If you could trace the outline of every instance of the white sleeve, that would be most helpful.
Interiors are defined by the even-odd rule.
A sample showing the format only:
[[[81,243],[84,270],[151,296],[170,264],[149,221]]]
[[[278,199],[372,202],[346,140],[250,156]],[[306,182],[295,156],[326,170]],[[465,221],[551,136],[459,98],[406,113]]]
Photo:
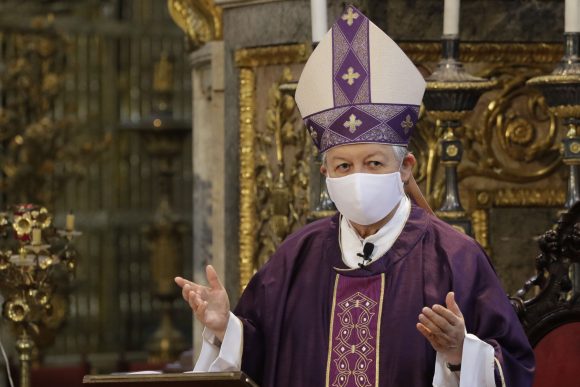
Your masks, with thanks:
[[[433,385],[435,387],[495,387],[495,378],[494,374],[495,366],[495,360],[494,349],[490,344],[486,343],[473,334],[467,334],[464,341],[460,375],[448,369],[446,363],[441,356],[437,352]]]
[[[198,359],[195,365],[193,372],[214,372],[237,371],[241,370],[241,365],[243,346],[243,324],[231,311],[223,342],[219,345],[218,341],[213,333],[205,328],[202,335],[203,339],[202,348]]]

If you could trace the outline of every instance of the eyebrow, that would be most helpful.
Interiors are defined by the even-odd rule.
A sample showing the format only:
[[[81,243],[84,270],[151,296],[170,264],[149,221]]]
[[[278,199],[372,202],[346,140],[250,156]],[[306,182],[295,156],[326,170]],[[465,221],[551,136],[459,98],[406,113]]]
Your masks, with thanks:
[[[365,156],[364,160],[366,160],[370,158],[378,156],[382,156],[386,158],[387,159],[389,159],[389,156],[379,151],[376,151],[372,153],[366,156]],[[334,162],[335,161],[344,161],[348,162],[349,160],[343,157],[339,156],[334,156],[331,158],[328,159]]]
[[[387,159],[389,159],[389,157],[383,153],[378,151],[372,153],[371,154],[366,156],[365,159],[365,160],[370,158],[378,156],[382,156],[386,158]]]

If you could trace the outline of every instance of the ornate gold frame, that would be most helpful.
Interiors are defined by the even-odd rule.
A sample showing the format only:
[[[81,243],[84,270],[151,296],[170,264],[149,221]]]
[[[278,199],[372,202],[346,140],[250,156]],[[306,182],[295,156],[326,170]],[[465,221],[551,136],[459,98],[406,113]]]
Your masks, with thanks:
[[[254,265],[255,246],[254,233],[258,226],[255,209],[256,183],[254,172],[255,162],[254,158],[256,98],[256,68],[264,66],[304,63],[310,52],[310,44],[284,45],[241,49],[235,52],[235,62],[240,72],[239,89],[240,151],[240,219],[239,240],[240,252],[239,261],[241,290],[245,287],[257,268]],[[501,63],[508,62],[515,62],[519,64],[546,64],[558,62],[563,54],[562,44],[532,43],[462,43],[461,48],[461,60],[466,63],[473,62]],[[476,239],[488,250],[488,235],[489,229],[487,209],[493,206],[542,206],[561,205],[563,201],[561,195],[554,197],[553,193],[536,191],[512,190],[510,195],[505,190],[486,191],[490,201],[485,204],[477,201],[482,192],[469,193],[475,195],[472,217]],[[399,45],[416,64],[438,61],[440,54],[440,42],[404,42]]]
[[[492,191],[481,190],[471,191],[471,202],[474,203],[474,209],[471,216],[475,238],[489,254],[491,251],[489,244],[489,232],[488,211],[490,208],[513,207],[551,207],[562,208],[565,202],[566,192],[556,189],[515,189],[500,189]]]
[[[241,49],[235,52],[235,63],[240,70],[239,93],[240,103],[239,107],[240,133],[240,204],[239,251],[240,286],[243,290],[256,270],[253,257],[256,253],[254,235],[257,225],[257,216],[255,211],[256,185],[254,150],[255,136],[255,119],[256,103],[255,99],[256,77],[255,71],[257,67],[272,65],[280,65],[300,63],[304,63],[309,56],[310,48],[308,44],[294,44],[277,46]]]

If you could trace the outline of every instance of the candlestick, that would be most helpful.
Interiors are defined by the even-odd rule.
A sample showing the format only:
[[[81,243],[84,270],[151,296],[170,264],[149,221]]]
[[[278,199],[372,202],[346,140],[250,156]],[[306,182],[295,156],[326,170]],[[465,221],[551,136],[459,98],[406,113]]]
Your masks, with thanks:
[[[460,4],[460,0],[444,0],[444,18],[443,35],[459,35],[459,24]]]
[[[565,0],[565,32],[567,33],[576,32],[580,32],[580,0]]]
[[[32,231],[32,244],[35,245],[40,245],[41,243],[41,229],[37,228],[34,228]]]
[[[327,32],[328,28],[327,19],[327,9],[326,0],[311,0],[311,11],[312,33],[312,41],[316,43],[320,41]]]
[[[70,213],[66,216],[66,225],[65,227],[67,231],[72,231],[74,230],[75,218],[74,214]]]

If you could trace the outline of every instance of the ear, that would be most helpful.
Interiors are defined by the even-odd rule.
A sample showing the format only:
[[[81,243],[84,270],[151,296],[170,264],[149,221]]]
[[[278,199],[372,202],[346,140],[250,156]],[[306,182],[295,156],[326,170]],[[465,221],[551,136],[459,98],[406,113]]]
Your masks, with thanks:
[[[320,173],[324,175],[324,176],[328,176],[328,171],[325,165],[323,163],[320,167]]]
[[[405,157],[402,164],[401,171],[401,178],[404,184],[407,184],[412,174],[413,167],[415,166],[416,162],[416,160],[413,154],[409,153]]]

